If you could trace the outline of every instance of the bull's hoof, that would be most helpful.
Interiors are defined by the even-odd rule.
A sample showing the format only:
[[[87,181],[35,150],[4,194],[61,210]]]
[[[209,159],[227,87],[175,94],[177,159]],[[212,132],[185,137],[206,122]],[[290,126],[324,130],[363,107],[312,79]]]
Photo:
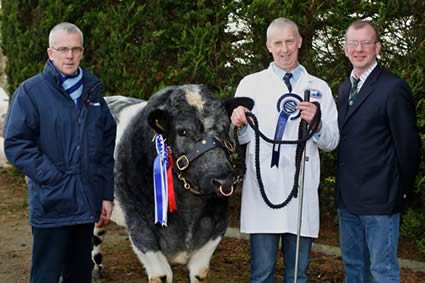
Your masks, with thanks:
[[[194,282],[207,282],[208,280],[208,271],[206,271],[201,275],[196,275],[195,278],[197,281]]]
[[[149,283],[167,283],[167,278],[166,276],[162,276],[160,277],[150,278],[149,281]]]
[[[92,273],[92,277],[94,280],[105,279],[107,276],[106,272],[102,269],[98,269],[100,270],[93,270]]]

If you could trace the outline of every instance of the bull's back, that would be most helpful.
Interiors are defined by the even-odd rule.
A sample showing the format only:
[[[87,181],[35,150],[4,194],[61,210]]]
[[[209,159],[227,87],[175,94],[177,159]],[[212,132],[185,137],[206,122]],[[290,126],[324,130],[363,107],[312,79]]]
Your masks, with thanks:
[[[147,102],[143,100],[135,98],[122,96],[109,96],[104,98],[112,114],[117,125],[116,144],[118,148],[120,141],[122,136],[124,132],[133,118],[146,106]]]

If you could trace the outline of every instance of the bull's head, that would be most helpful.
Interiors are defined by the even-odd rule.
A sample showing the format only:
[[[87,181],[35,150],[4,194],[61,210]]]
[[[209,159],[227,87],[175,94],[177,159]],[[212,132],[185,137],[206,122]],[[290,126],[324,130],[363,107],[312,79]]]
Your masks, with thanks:
[[[229,114],[231,114],[234,108],[240,105],[252,108],[253,104],[252,100],[245,98],[236,98],[223,102],[216,99],[206,87],[197,85],[190,85],[167,89],[164,101],[160,106],[150,112],[148,116],[149,124],[157,134],[162,134],[171,150],[178,177],[183,182],[186,189],[201,195],[214,195],[227,196],[232,194],[235,176],[230,156],[234,141],[231,135]]]

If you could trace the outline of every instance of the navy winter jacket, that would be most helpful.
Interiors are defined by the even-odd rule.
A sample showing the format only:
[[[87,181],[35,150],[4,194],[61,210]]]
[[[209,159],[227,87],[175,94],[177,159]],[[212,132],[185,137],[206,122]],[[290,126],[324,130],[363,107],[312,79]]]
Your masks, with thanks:
[[[59,79],[60,74],[51,62],[47,61],[43,72],[23,82],[15,92],[12,98],[4,131],[4,146],[7,159],[28,177],[28,185],[30,216],[30,223],[35,227],[54,227],[96,222],[99,218],[103,200],[113,200],[113,170],[114,164],[113,153],[115,145],[116,125],[110,112],[101,94],[102,86],[101,80],[83,68],[83,89],[81,110],[77,109],[73,101],[62,88]]]

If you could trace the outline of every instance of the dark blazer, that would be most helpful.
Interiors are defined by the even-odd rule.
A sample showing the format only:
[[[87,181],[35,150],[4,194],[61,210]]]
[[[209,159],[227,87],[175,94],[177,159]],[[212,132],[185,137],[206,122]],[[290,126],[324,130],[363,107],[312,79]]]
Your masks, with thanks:
[[[340,144],[338,150],[338,161],[336,181],[337,205],[348,209],[351,213],[363,215],[380,215],[400,212],[404,194],[414,183],[420,159],[420,149],[421,145],[419,133],[416,123],[415,104],[408,84],[403,80],[385,71],[378,65],[367,78],[352,106],[348,106],[348,98],[351,85],[350,78],[343,82],[338,93],[338,120],[340,135]]]

